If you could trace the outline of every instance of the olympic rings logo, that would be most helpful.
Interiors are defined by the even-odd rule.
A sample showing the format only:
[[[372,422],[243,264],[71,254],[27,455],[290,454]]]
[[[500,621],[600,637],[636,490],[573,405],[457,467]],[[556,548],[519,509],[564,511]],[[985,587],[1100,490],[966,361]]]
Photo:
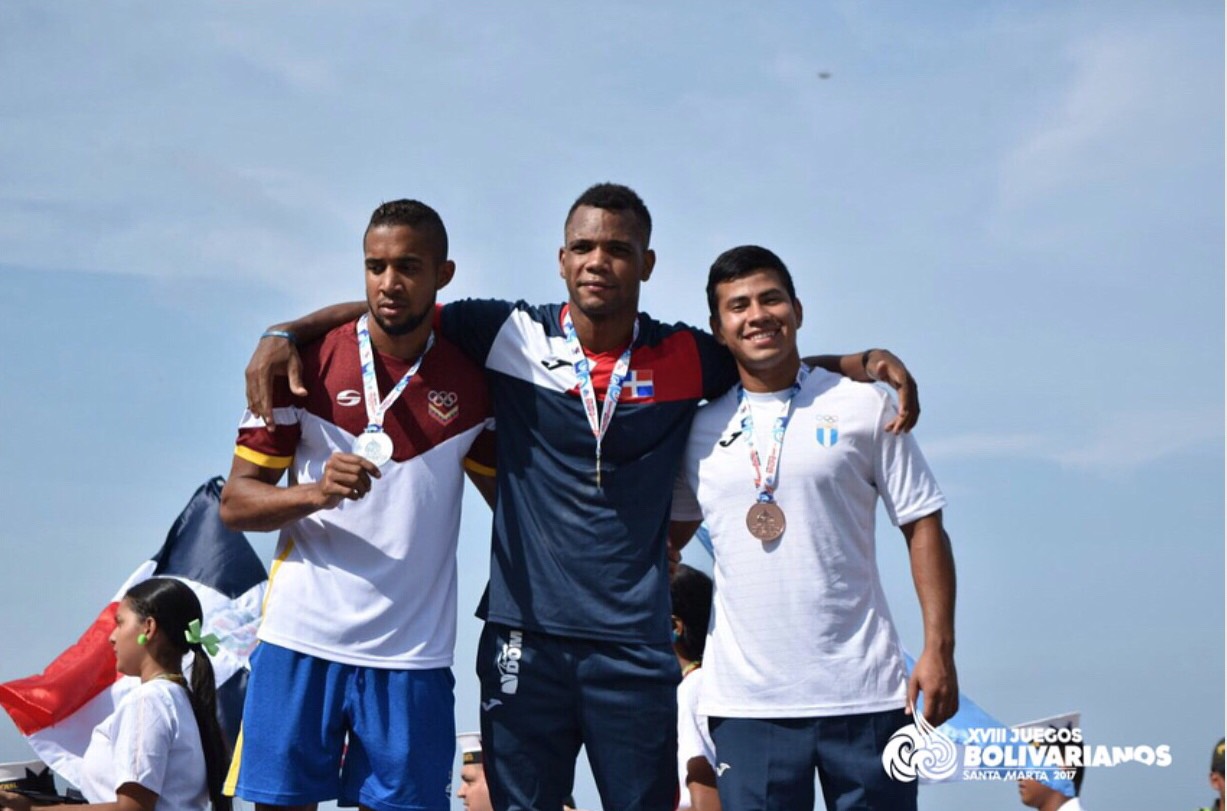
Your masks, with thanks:
[[[437,391],[433,390],[428,393],[427,399],[432,405],[442,408],[450,408],[458,403],[458,395],[452,392]]]

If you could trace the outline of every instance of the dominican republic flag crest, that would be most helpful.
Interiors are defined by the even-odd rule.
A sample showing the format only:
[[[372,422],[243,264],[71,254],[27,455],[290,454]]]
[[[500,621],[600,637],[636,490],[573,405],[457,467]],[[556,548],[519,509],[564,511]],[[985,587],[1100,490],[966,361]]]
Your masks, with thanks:
[[[824,447],[831,447],[835,445],[838,439],[838,417],[831,415],[821,415],[817,417],[817,428],[816,435],[818,443]]]
[[[627,379],[626,384],[629,388],[632,397],[636,399],[649,399],[654,396],[653,375],[652,370],[636,369],[631,371],[630,375]]]
[[[216,679],[218,711],[224,733],[232,746],[238,733],[249,668],[249,656],[256,643],[256,633],[268,576],[264,565],[243,534],[230,531],[221,523],[219,508],[223,479],[216,476],[198,489],[171,528],[161,549],[133,572],[79,640],[49,664],[41,674],[0,684],[0,703],[42,761],[72,785],[80,785],[81,762],[94,728],[112,714],[120,699],[139,682],[138,678],[119,675],[109,637],[115,626],[115,608],[130,587],[151,577],[175,577],[194,589],[203,606],[203,630],[220,637],[219,655],[211,657]]]

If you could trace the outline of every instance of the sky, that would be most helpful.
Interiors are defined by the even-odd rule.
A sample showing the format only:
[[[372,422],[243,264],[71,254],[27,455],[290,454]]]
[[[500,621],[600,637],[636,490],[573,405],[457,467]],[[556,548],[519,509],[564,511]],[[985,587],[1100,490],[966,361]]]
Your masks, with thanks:
[[[448,224],[458,274],[444,295],[562,300],[556,261],[566,209],[588,184],[611,180],[635,187],[652,211],[658,263],[640,304],[657,318],[705,324],[705,270],[722,249],[749,242],[773,248],[791,268],[807,315],[800,342],[811,353],[891,347],[918,376],[923,410],[916,434],[950,502],[945,514],[959,569],[956,660],[962,690],[1006,724],[1078,710],[1089,743],[1171,746],[1172,765],[1090,769],[1082,793],[1089,808],[1205,805],[1210,749],[1224,731],[1224,8],[1220,2],[709,3],[389,2],[42,3],[0,0],[0,338],[10,345],[0,382],[0,543],[6,572],[0,594],[0,682],[37,672],[78,636],[131,571],[154,552],[197,485],[229,470],[235,428],[244,404],[242,370],[262,328],[327,303],[362,296],[361,230],[381,201],[412,196],[436,206]],[[488,511],[471,492],[463,512],[457,684],[457,726],[477,727],[474,608],[488,572]],[[879,515],[879,564],[904,645],[919,651],[922,631],[901,535]],[[1021,807],[1011,784],[923,787],[921,809],[963,811]],[[0,718],[0,761],[25,760],[31,753],[7,717]],[[582,808],[599,807],[591,779],[582,768],[575,792]],[[271,557],[273,537],[252,535],[257,550]]]

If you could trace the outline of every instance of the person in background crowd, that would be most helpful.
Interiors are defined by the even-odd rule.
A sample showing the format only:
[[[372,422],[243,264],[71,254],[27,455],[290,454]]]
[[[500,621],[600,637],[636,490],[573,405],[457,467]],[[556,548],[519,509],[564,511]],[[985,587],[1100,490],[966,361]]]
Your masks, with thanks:
[[[1024,779],[1019,781],[1018,789],[1022,805],[1042,811],[1055,811],[1060,808],[1064,811],[1084,811],[1079,797],[1083,780],[1084,770],[1080,765],[1068,769],[1073,772],[1073,784],[1074,796],[1070,797],[1044,782]]]
[[[119,673],[140,678],[140,684],[122,698],[113,714],[96,727],[83,759],[81,791],[91,805],[36,806],[60,810],[93,808],[99,811],[199,811],[231,811],[231,801],[221,790],[228,752],[217,720],[214,674],[206,649],[216,650],[217,638],[201,631],[202,607],[192,588],[173,578],[150,578],[131,587],[116,609],[116,627],[110,637]],[[31,799],[15,793],[0,791],[0,808],[12,811],[31,811]],[[192,652],[190,683],[182,672],[183,659]]]
[[[1224,792],[1225,788],[1224,775],[1224,751],[1225,743],[1224,739],[1220,739],[1213,750],[1209,778],[1210,785],[1219,794],[1212,806],[1201,809],[1199,811],[1224,811]]]
[[[698,811],[720,811],[720,803],[716,787],[715,752],[705,717],[698,714],[698,704],[703,675],[701,667],[712,603],[712,580],[706,574],[685,564],[679,564],[671,578],[672,626],[673,646],[683,676],[678,686],[678,753],[679,809],[694,809]]]
[[[480,733],[470,732],[457,735],[461,753],[460,786],[455,794],[463,803],[466,811],[492,811],[484,769]]]

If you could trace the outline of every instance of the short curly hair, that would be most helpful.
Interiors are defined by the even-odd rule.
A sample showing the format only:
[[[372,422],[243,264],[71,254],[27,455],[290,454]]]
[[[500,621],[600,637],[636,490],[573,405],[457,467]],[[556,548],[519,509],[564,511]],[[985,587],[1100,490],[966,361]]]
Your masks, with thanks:
[[[441,262],[447,259],[449,248],[447,231],[439,214],[431,207],[419,201],[410,199],[401,199],[383,203],[375,209],[371,216],[367,231],[377,227],[396,226],[406,226],[430,235],[436,243],[436,259]]]
[[[564,224],[569,223],[576,210],[584,206],[619,212],[630,212],[635,218],[642,229],[645,248],[650,242],[652,223],[651,216],[646,206],[637,193],[625,185],[610,183],[599,183],[588,188],[577,198],[568,211]]]

